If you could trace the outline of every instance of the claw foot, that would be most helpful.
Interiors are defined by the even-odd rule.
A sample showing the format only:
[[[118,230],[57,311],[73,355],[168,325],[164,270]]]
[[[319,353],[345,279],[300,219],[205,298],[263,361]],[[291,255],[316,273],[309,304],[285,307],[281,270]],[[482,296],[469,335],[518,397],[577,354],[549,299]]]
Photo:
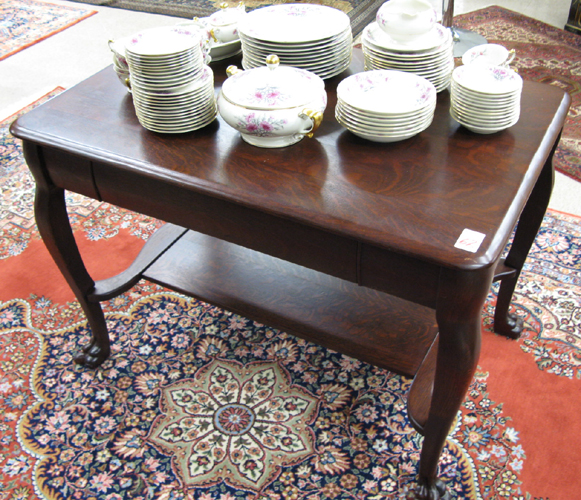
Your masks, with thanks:
[[[415,492],[415,496],[412,497],[413,500],[451,500],[451,496],[449,492],[446,487],[445,483],[438,479],[433,485],[421,484],[418,487]]]
[[[497,333],[513,339],[518,339],[522,333],[523,327],[523,319],[517,315],[513,313],[508,313],[506,319],[503,321],[499,321],[495,319],[494,327],[494,331]]]
[[[93,340],[89,345],[84,348],[81,353],[77,354],[74,358],[75,363],[88,368],[94,369],[100,366],[110,355],[110,350],[109,346],[103,347],[99,346]]]

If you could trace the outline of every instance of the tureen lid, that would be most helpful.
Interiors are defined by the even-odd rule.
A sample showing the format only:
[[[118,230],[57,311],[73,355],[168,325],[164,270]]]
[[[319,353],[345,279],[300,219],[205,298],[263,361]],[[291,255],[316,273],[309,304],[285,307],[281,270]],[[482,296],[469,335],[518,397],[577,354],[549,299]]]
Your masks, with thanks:
[[[244,71],[239,69],[235,66],[228,67],[227,72],[229,76],[223,84],[222,93],[225,98],[234,104],[253,109],[285,109],[300,106],[308,103],[319,97],[324,88],[324,82],[318,75],[306,70],[290,66],[281,66],[277,55],[269,55],[266,59],[267,66],[255,68]]]
[[[209,17],[209,21],[211,25],[218,26],[225,26],[236,23],[238,22],[241,16],[245,14],[245,5],[241,2],[237,7],[231,8],[228,7],[228,3],[224,2],[220,4],[220,10],[216,12]]]

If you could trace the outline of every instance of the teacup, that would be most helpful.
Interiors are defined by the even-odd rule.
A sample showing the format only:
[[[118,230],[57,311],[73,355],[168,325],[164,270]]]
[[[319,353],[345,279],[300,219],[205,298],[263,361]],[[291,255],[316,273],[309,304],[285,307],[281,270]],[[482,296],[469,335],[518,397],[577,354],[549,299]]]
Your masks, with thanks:
[[[437,16],[437,12],[427,0],[390,0],[382,5],[377,14],[376,19],[380,28],[393,39],[399,42],[410,42],[430,32],[436,23]]]
[[[130,76],[129,67],[125,54],[125,45],[127,37],[115,40],[109,40],[108,43],[110,49],[113,55],[114,69],[121,83],[126,86],[129,92],[131,92]]]
[[[472,48],[465,53],[462,57],[462,61],[464,65],[477,63],[481,64],[499,66],[508,66],[514,59],[516,54],[514,49],[510,50],[499,44],[483,44]]]
[[[115,66],[129,71],[129,66],[126,57],[125,53],[126,41],[130,37],[125,37],[115,40],[109,40],[108,45],[110,49],[113,54],[113,58]]]

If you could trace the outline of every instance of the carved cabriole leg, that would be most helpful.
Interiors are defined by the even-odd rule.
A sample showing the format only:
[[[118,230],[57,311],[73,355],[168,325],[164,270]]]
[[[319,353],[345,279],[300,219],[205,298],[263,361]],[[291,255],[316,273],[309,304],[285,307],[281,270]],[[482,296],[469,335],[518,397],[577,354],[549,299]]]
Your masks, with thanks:
[[[447,437],[459,409],[464,400],[476,369],[480,351],[481,331],[481,311],[490,287],[494,270],[491,268],[477,271],[465,272],[443,269],[441,273],[436,313],[439,330],[439,343],[434,386],[428,419],[424,428],[424,440],[421,452],[419,474],[419,488],[415,497],[422,500],[437,500],[450,498],[444,484],[437,477],[438,462]]]
[[[46,247],[80,303],[87,317],[92,333],[91,343],[75,358],[75,362],[91,368],[96,368],[110,355],[109,337],[103,312],[98,302],[90,302],[87,298],[94,288],[94,282],[86,270],[73,235],[66,207],[64,190],[54,185],[51,180],[42,157],[42,152],[39,148],[24,142],[23,146],[25,158],[29,167],[35,178],[36,184],[35,207],[35,216],[38,228]]]
[[[503,278],[500,284],[494,318],[494,331],[510,338],[519,338],[522,332],[523,322],[515,313],[509,313],[510,304],[521,271],[528,254],[543,221],[544,215],[547,209],[551,195],[554,181],[554,171],[552,163],[553,154],[559,141],[557,140],[551,154],[547,160],[521,215],[510,250],[505,260],[505,265],[516,270],[515,274],[510,277]]]

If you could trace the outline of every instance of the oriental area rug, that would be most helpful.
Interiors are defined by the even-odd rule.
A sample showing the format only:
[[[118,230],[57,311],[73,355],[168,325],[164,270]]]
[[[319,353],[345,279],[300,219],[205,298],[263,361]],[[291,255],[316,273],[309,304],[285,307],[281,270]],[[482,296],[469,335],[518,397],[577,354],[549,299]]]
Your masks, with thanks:
[[[70,289],[51,260],[35,228],[33,214],[33,182],[22,157],[21,146],[6,130],[16,115],[1,122],[0,315],[0,499],[75,499],[134,500],[157,499],[249,500],[270,499],[405,500],[414,487],[422,439],[410,426],[405,407],[410,380],[144,281],[103,305],[112,339],[112,355],[97,371],[75,366],[71,357],[89,338],[88,324]],[[453,499],[559,500],[576,498],[579,485],[578,466],[581,420],[581,218],[549,210],[516,289],[513,305],[526,324],[522,338],[514,342],[490,332],[496,289],[491,290],[483,312],[483,350],[477,372],[441,457],[439,475],[448,485]],[[90,272],[98,280],[123,270],[161,222],[71,193],[66,196],[75,235]]]
[[[155,0],[71,0],[77,2],[145,12],[188,18],[208,16],[220,9],[223,0],[165,0],[161,1]],[[354,35],[359,34],[365,26],[374,20],[377,10],[386,0],[302,0],[297,3],[309,3],[336,8],[346,13],[350,18]],[[247,11],[270,5],[290,3],[284,0],[243,0]],[[230,5],[237,5],[239,1],[230,1]]]
[[[484,36],[489,43],[498,43],[517,52],[513,65],[524,79],[548,83],[559,87],[568,92],[572,99],[572,103],[560,145],[555,156],[555,166],[557,170],[576,180],[581,182],[581,36],[549,25],[531,18],[497,6],[493,6],[455,17],[454,26],[474,31]]]
[[[97,13],[97,11],[86,9],[79,7],[36,0],[0,0],[0,61],[61,31]]]

